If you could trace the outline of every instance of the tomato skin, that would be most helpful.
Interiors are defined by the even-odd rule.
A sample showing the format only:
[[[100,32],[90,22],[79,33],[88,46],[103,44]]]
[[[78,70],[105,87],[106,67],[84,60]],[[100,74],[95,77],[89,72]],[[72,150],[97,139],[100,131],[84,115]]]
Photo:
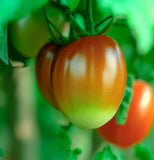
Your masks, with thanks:
[[[56,103],[59,108],[70,121],[81,128],[87,129],[91,129],[99,127],[104,124],[112,118],[116,112],[121,102],[123,96],[126,83],[126,66],[122,51],[116,42],[111,38],[105,35],[98,35],[94,36],[83,37],[65,46],[60,50],[55,62],[52,75],[51,82],[53,90]]]
[[[49,42],[49,38],[51,37],[50,33],[48,29],[47,22],[46,22],[44,14],[43,9],[41,9],[31,14],[30,14],[23,18],[18,21],[12,22],[9,26],[9,30],[11,41],[13,45],[18,52],[25,57],[36,57],[40,50],[42,46]],[[59,31],[64,31],[65,22],[65,18],[62,11],[59,9],[49,4],[49,5],[46,6],[47,12],[49,17],[55,24],[61,30]],[[56,36],[58,35],[55,32]],[[65,30],[67,30],[66,27]]]
[[[149,132],[153,124],[154,112],[154,99],[153,95],[152,90],[148,83],[140,80],[136,80],[134,83],[133,88],[133,96],[132,101],[129,108],[128,115],[127,119],[125,124],[123,125],[116,124],[116,116],[106,124],[98,129],[98,131],[103,138],[112,143],[119,146],[119,147],[126,148],[131,146],[141,141]]]
[[[37,57],[36,62],[36,74],[38,85],[41,91],[41,92],[45,98],[52,106],[56,107],[56,105],[54,101],[51,85],[50,80],[51,76],[50,76],[53,60],[55,55],[58,51],[60,47],[60,46],[49,43],[48,43],[41,49]]]

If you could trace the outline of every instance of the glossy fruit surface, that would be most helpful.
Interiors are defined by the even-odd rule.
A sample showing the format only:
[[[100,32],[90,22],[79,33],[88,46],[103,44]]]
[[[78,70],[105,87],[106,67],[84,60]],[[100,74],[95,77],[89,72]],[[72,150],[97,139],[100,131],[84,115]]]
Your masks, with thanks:
[[[38,56],[37,55],[36,64],[36,74],[38,85],[42,93],[45,98],[51,105],[55,107],[56,106],[54,100],[53,96],[52,91],[50,80],[50,76],[51,70],[53,59],[55,55],[58,51],[60,47],[56,45],[49,43],[48,43],[41,49]]]
[[[81,128],[90,129],[99,127],[109,121],[113,117],[117,110],[121,102],[124,93],[126,82],[126,66],[124,57],[122,52],[120,48],[116,42],[112,38],[105,35],[97,35],[93,36],[83,37],[63,47],[60,51],[56,59],[52,75],[51,82],[54,94],[55,100],[59,108],[70,121]]]
[[[98,131],[102,137],[103,137],[110,142],[119,146],[123,148],[129,147],[137,143],[143,139],[149,132],[151,128],[153,123],[154,113],[154,99],[153,95],[152,90],[148,83],[145,82],[140,80],[138,80],[134,82],[133,89],[133,96],[128,113],[128,116],[125,124],[123,125],[116,124],[116,120],[115,118],[116,116],[106,124],[98,129]]]

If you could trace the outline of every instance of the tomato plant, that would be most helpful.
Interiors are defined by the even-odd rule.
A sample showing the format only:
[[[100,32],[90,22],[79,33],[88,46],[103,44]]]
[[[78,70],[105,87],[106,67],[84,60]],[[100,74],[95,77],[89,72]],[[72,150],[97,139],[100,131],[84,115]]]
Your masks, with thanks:
[[[133,145],[139,142],[147,135],[151,128],[153,123],[154,113],[154,99],[152,90],[148,83],[140,80],[136,80],[134,83],[133,88],[133,97],[129,108],[128,115],[127,119],[125,124],[123,125],[116,124],[116,116],[106,124],[98,129],[98,131],[102,137],[109,141],[110,142],[119,146],[123,148],[132,146]]]
[[[56,106],[52,95],[52,90],[50,82],[50,76],[52,65],[53,59],[55,55],[58,51],[60,46],[49,43],[48,43],[41,49],[37,57],[36,62],[36,75],[38,84],[41,91],[45,98],[52,106]]]
[[[111,38],[105,35],[97,35],[95,36],[91,36],[83,37],[73,42],[66,45],[60,50],[53,67],[51,82],[56,103],[59,108],[70,121],[76,125],[82,128],[89,129],[96,128],[104,124],[112,118],[116,112],[121,102],[124,93],[126,82],[126,66],[123,54],[120,48],[116,42]]]
[[[131,149],[122,149],[117,146],[124,147],[130,146],[140,141],[139,137],[147,134],[153,122],[153,109],[151,108],[147,111],[146,103],[149,98],[148,93],[141,95],[147,100],[134,100],[132,110],[129,105],[132,99],[134,78],[142,80],[149,83],[154,90],[154,50],[152,38],[154,32],[153,10],[153,0],[146,1],[142,0],[129,1],[111,0],[106,1],[100,0],[40,0],[36,1],[16,0],[2,0],[0,3],[0,136],[0,159],[9,160],[102,160],[122,160],[126,159],[137,160],[152,160],[154,156],[154,126],[146,138],[141,143],[131,147]],[[116,123],[114,129],[98,129],[99,131],[104,130],[103,141],[94,129],[103,125],[107,126],[116,114]],[[128,111],[134,116],[124,132],[119,128],[124,126],[127,119]],[[142,103],[142,114],[139,109],[134,108]],[[115,136],[114,142],[108,138]],[[110,142],[107,144],[104,138]],[[118,145],[111,145],[111,142]],[[143,87],[138,87],[139,91]],[[138,115],[143,117],[138,119]],[[128,142],[135,142],[131,144]]]

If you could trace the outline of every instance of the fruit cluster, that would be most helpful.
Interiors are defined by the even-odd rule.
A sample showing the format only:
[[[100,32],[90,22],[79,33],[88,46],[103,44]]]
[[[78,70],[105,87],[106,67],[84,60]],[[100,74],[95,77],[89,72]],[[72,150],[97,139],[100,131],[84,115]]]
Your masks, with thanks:
[[[104,139],[123,148],[129,147],[141,141],[148,133],[153,123],[154,114],[153,110],[154,104],[154,99],[152,90],[148,83],[140,80],[136,80],[133,85],[133,97],[129,108],[128,115],[125,125],[116,124],[116,114],[117,112],[123,97],[126,85],[127,75],[125,60],[121,49],[115,40],[108,36],[104,35],[93,35],[91,36],[83,37],[62,47],[51,43],[46,44],[41,50],[36,61],[36,74],[39,87],[46,100],[54,107],[60,111],[74,124],[83,129],[93,129],[98,128],[97,130]]]

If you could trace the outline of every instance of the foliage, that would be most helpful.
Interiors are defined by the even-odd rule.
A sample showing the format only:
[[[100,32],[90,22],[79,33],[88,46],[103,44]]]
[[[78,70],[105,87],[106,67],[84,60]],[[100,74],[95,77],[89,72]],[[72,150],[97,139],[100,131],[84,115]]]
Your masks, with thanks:
[[[110,1],[102,0],[96,0],[97,3],[99,3],[98,7],[99,7],[100,11],[102,7],[106,8],[106,7],[111,9],[117,18],[120,16],[124,16],[127,17],[129,24],[131,27],[136,37],[137,47],[139,54],[147,54],[147,53],[152,46],[153,44],[153,34],[154,18],[154,14],[153,10],[154,6],[154,1],[152,0],[145,1],[143,0],[133,0],[127,1],[113,0],[115,1],[109,0]]]
[[[38,1],[33,0],[29,1],[25,0],[10,0],[12,1],[7,0],[3,0],[1,1],[0,10],[0,24],[4,24],[10,21],[21,18],[26,15],[35,10],[40,8],[45,5],[48,0],[36,0]]]
[[[132,99],[132,95],[133,93],[132,89],[133,83],[133,77],[132,75],[128,75],[127,78],[127,84],[125,90],[125,91],[122,102],[121,102],[116,118],[116,122],[119,124],[124,124],[126,122],[128,110],[129,110],[129,105]]]
[[[138,156],[138,160],[146,160],[144,159],[149,160],[153,160],[153,158],[148,147],[147,146],[142,144],[139,144],[135,146],[135,153],[137,158]]]
[[[113,153],[110,147],[108,146],[101,151],[103,152],[97,152],[95,155],[94,160],[117,160],[117,158]]]
[[[78,4],[79,6],[79,0],[66,0],[67,2],[67,4],[70,9],[74,9],[77,8]]]

